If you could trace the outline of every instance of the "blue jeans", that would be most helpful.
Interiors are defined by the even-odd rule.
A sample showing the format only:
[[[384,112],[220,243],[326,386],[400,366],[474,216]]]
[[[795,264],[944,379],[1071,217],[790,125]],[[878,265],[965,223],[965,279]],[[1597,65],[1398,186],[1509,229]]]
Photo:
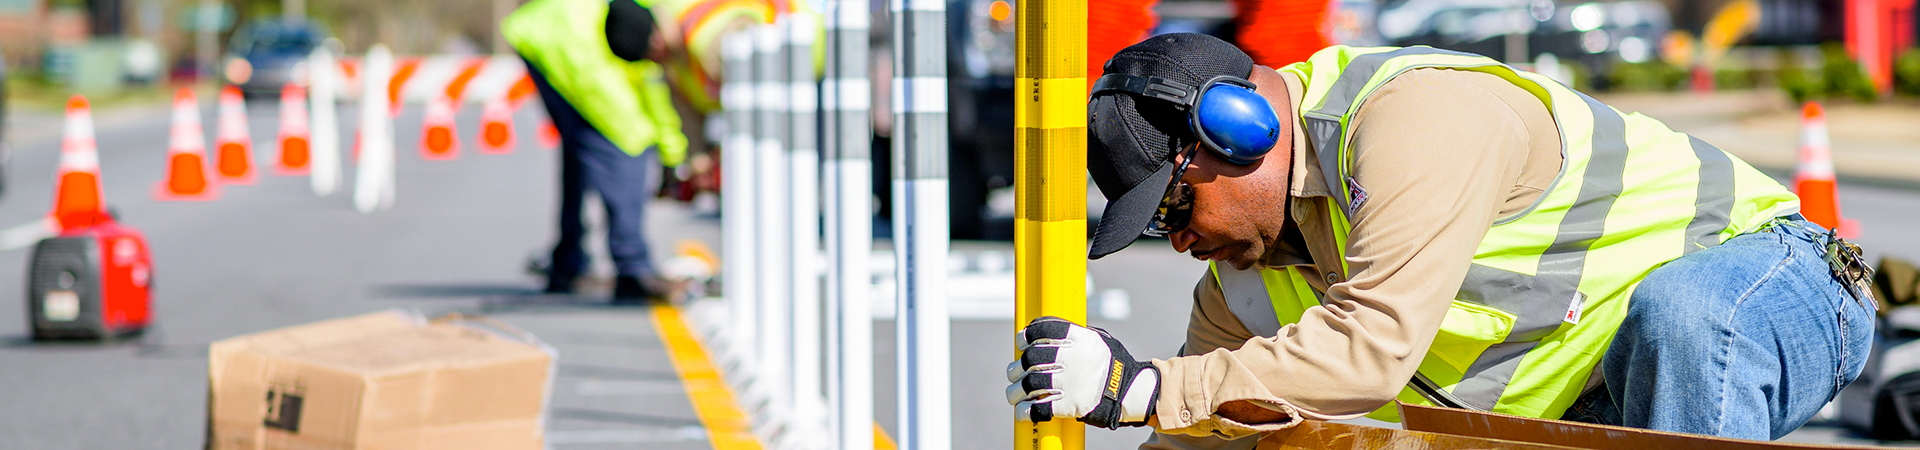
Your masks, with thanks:
[[[1805,220],[1778,219],[1767,228],[1735,237],[1718,246],[1674,260],[1651,272],[1632,293],[1628,314],[1601,363],[1604,385],[1582,395],[1565,414],[1565,420],[1757,440],[1777,439],[1804,424],[1862,371],[1873,339],[1874,312],[1836,279],[1824,259],[1826,231]]]
[[[586,261],[582,240],[585,231],[581,216],[585,193],[589,189],[598,193],[606,212],[609,254],[619,276],[643,277],[655,274],[643,228],[646,207],[658,191],[660,162],[657,149],[650,147],[638,156],[629,155],[605,137],[558,93],[535,66],[528,62],[528,72],[561,138],[560,208],[558,241],[552,252],[548,274],[548,289],[552,291],[570,291],[574,279],[585,269]]]

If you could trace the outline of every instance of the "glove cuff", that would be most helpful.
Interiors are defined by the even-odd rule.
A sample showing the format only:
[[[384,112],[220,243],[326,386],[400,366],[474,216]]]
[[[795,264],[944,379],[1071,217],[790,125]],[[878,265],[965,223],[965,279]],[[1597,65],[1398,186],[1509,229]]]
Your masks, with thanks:
[[[1157,368],[1149,364],[1144,367],[1137,373],[1120,401],[1121,414],[1117,423],[1121,426],[1143,426],[1147,424],[1147,420],[1156,414],[1156,406],[1159,396],[1160,379]]]

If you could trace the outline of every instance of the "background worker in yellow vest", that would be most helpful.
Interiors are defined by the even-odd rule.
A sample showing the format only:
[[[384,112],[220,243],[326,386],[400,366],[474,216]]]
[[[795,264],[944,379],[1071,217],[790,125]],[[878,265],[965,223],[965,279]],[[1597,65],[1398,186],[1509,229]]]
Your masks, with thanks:
[[[500,26],[506,39],[526,61],[532,78],[562,139],[559,236],[548,267],[546,293],[569,293],[586,264],[582,246],[581,208],[586,189],[596,191],[606,206],[609,252],[617,272],[613,292],[616,301],[672,297],[685,290],[683,281],[661,278],[652,265],[642,226],[645,209],[660,185],[661,165],[676,166],[683,160],[687,145],[659,62],[670,52],[657,29],[652,11],[634,0],[532,0],[507,17]]]
[[[1805,422],[1860,372],[1870,343],[1875,305],[1865,292],[1856,248],[1799,217],[1796,197],[1740,160],[1644,116],[1622,113],[1539,75],[1516,71],[1485,57],[1428,48],[1326,48],[1307,61],[1278,69],[1262,67],[1230,44],[1202,34],[1158,35],[1109,59],[1089,98],[1089,172],[1110,201],[1094,235],[1091,259],[1118,251],[1143,234],[1168,237],[1174,249],[1212,263],[1197,285],[1185,344],[1178,358],[1139,362],[1107,333],[1052,318],[1036,319],[1019,334],[1023,357],[1008,367],[1008,397],[1021,421],[1072,417],[1097,426],[1154,426],[1159,433],[1141,448],[1252,448],[1254,435],[1310,419],[1397,418],[1394,401],[1752,439],[1778,438]]]

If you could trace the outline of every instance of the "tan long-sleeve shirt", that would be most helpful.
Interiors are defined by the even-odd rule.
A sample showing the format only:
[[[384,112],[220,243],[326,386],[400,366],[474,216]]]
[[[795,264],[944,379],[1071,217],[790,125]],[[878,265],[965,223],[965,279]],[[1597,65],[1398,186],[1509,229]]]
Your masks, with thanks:
[[[1495,75],[1447,69],[1418,69],[1398,76],[1370,95],[1352,121],[1351,176],[1371,197],[1353,214],[1345,260],[1352,278],[1341,279],[1341,262],[1329,220],[1328,190],[1314,151],[1301,133],[1293,133],[1290,215],[1300,226],[1264,257],[1263,267],[1302,267],[1313,290],[1323,293],[1321,306],[1309,309],[1298,323],[1282,326],[1274,336],[1255,336],[1230,311],[1219,285],[1209,273],[1201,276],[1181,357],[1153,361],[1163,377],[1157,409],[1159,433],[1141,449],[1252,448],[1255,438],[1239,439],[1311,419],[1332,420],[1358,417],[1391,402],[1415,373],[1466,273],[1477,246],[1495,220],[1525,212],[1555,180],[1563,161],[1559,131],[1543,101]],[[1222,403],[1246,401],[1290,415],[1288,423],[1239,424],[1216,413]],[[1298,131],[1302,82],[1291,74],[1281,74],[1293,102],[1288,112]],[[1272,201],[1286,201],[1277,192]]]

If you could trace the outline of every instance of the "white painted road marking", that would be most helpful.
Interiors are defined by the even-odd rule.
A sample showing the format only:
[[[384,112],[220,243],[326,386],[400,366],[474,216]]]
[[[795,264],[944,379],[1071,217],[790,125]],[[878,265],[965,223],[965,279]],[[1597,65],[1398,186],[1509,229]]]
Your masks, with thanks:
[[[547,445],[582,444],[647,443],[701,441],[706,439],[706,430],[698,426],[686,426],[675,429],[588,430],[555,430],[546,432],[545,438]]]
[[[57,223],[50,217],[45,217],[41,219],[0,230],[0,251],[9,251],[27,247],[33,245],[42,239],[57,235]]]
[[[582,396],[643,395],[683,395],[682,387],[677,380],[661,382],[657,381],[622,381],[600,380],[582,380],[575,385],[575,394]]]

